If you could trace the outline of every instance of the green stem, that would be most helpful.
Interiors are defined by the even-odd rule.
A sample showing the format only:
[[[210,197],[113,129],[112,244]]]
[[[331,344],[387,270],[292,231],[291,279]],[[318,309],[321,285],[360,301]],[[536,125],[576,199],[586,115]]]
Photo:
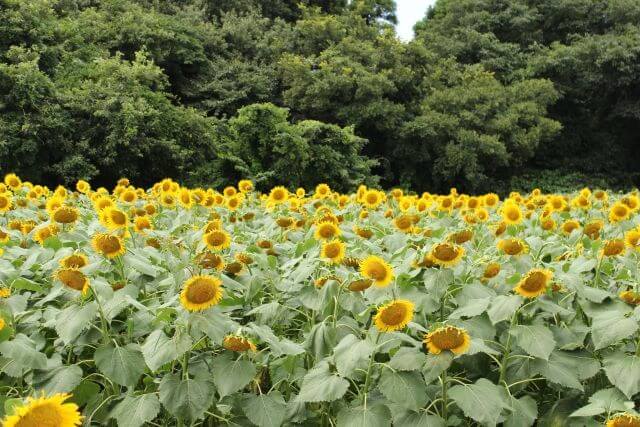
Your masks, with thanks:
[[[95,289],[92,289],[93,294],[96,302],[98,306],[98,309],[101,321],[101,329],[103,337],[104,343],[106,344],[110,342],[110,336],[109,332],[108,323],[106,320],[106,317],[104,313],[103,307],[101,303],[99,298],[98,293]]]
[[[511,336],[510,332],[513,326],[516,322],[518,312],[517,311],[512,315],[511,321],[507,335],[507,340],[504,351],[500,366],[500,371],[499,384],[503,383],[506,385],[505,377],[506,373],[507,364],[510,353],[511,341]]]
[[[363,388],[364,398],[366,399],[367,394],[369,389],[371,376],[371,371],[373,366],[373,362],[375,357],[375,353],[377,349],[377,347],[381,334],[379,332],[375,340],[374,349],[371,354],[366,374],[365,383]]]
[[[442,383],[442,417],[445,421],[445,424],[448,417],[447,410],[447,394],[448,388],[447,390],[448,385],[447,370],[446,370],[442,373],[441,377]]]

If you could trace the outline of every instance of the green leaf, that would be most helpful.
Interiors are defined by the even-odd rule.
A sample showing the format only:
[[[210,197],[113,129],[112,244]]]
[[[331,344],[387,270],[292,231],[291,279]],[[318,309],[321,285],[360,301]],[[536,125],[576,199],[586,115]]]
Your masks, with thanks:
[[[246,400],[243,406],[243,411],[252,423],[260,427],[279,427],[283,423],[286,412],[286,403],[280,392],[273,391],[267,394],[253,395]]]
[[[158,329],[151,333],[147,338],[142,346],[142,352],[147,366],[154,372],[163,365],[177,359],[191,348],[192,342],[190,336],[185,333],[178,332],[170,339],[162,330]]]
[[[538,417],[537,402],[530,396],[524,396],[519,399],[511,398],[511,412],[505,420],[504,427],[529,427],[533,425]]]
[[[581,381],[593,376],[601,369],[598,361],[594,359],[586,352],[576,352],[554,351],[547,361],[540,359],[533,361],[531,366],[534,373],[538,373],[553,383],[583,391],[583,387]]]
[[[68,345],[80,335],[82,331],[88,328],[95,317],[98,310],[96,302],[91,302],[83,306],[72,305],[63,310],[58,314],[55,326],[55,330],[64,343]]]
[[[167,374],[161,381],[159,387],[159,399],[163,406],[174,416],[180,418],[189,418],[192,420],[199,420],[210,405],[213,397],[212,385],[208,379],[204,378],[193,378],[181,379],[180,374]]]
[[[414,347],[401,347],[392,357],[388,364],[392,369],[404,371],[419,370],[424,366],[427,360],[427,356],[418,349]]]
[[[556,343],[552,333],[547,327],[539,325],[515,325],[510,329],[510,334],[515,337],[519,346],[532,356],[547,360],[555,347]]]
[[[123,260],[124,264],[131,267],[137,271],[141,273],[151,277],[156,278],[160,275],[161,271],[159,268],[149,263],[149,259],[140,255],[128,253],[124,255]]]
[[[605,312],[593,316],[591,329],[593,341],[596,350],[604,348],[632,335],[638,330],[638,322],[630,317],[625,317],[624,313],[616,310]]]
[[[115,407],[111,413],[111,417],[116,418],[119,427],[139,427],[153,420],[158,414],[160,410],[160,403],[155,393],[149,393],[138,396],[128,395],[119,403]]]
[[[440,374],[446,370],[450,366],[452,362],[454,357],[453,353],[448,351],[444,351],[439,354],[430,354],[426,356],[427,360],[423,368],[423,375],[426,383],[428,384],[434,381],[438,378]]]
[[[459,319],[463,317],[473,317],[482,314],[487,308],[491,300],[490,298],[482,298],[480,299],[474,299],[470,300],[463,306],[458,308],[452,312],[449,316],[450,319]]]
[[[85,379],[81,381],[79,385],[72,391],[72,397],[68,400],[74,403],[81,407],[85,405],[100,393],[100,386],[94,382]]]
[[[234,360],[231,353],[225,352],[212,361],[213,380],[221,397],[229,395],[245,387],[256,375],[256,367],[249,361],[240,359]]]
[[[510,319],[518,308],[521,306],[523,300],[521,296],[517,295],[501,295],[494,298],[487,311],[489,318],[494,325],[499,322]]]
[[[191,320],[192,328],[205,334],[214,342],[221,344],[225,335],[236,330],[238,326],[237,323],[230,319],[229,316],[222,313],[215,307],[200,313],[195,313],[191,315]]]
[[[265,325],[261,325],[249,324],[249,329],[270,346],[273,357],[278,357],[282,355],[294,355],[304,353],[304,347],[285,338],[280,339],[275,335],[270,327]]]
[[[42,286],[42,285],[24,277],[20,277],[12,282],[11,287],[15,290],[28,290],[33,292],[37,292],[45,294],[49,291]]]
[[[13,361],[19,366],[25,369],[46,369],[47,365],[47,359],[46,355],[36,350],[34,341],[25,335],[21,334],[17,334],[13,340],[0,343],[0,354]]]
[[[302,385],[297,399],[301,402],[330,402],[341,398],[346,392],[349,386],[349,382],[345,379],[337,375],[330,372],[329,364],[325,361],[321,361],[307,373],[303,379]]]
[[[101,372],[114,382],[120,385],[127,386],[135,385],[145,369],[145,362],[142,354],[137,346],[133,344],[129,344],[123,347],[115,347],[111,344],[101,346],[97,349],[94,355],[95,364]]]
[[[572,417],[593,417],[605,413],[613,413],[626,411],[634,406],[633,402],[629,401],[630,402],[625,401],[625,397],[617,388],[609,388],[595,392],[589,399],[589,404],[577,410],[570,415]]]
[[[345,407],[338,413],[337,420],[337,427],[386,427],[391,425],[391,414],[389,410],[385,405],[379,404],[372,404],[374,405],[360,406],[354,408],[350,407]]]
[[[481,378],[474,384],[453,386],[449,391],[449,395],[463,411],[466,416],[480,423],[491,426],[495,426],[500,418],[502,410],[509,407],[508,402],[504,399],[501,388],[492,383],[488,379]]]
[[[366,366],[368,360],[374,349],[373,344],[367,340],[361,340],[352,334],[348,334],[342,339],[334,349],[334,358],[337,370],[344,377],[350,377],[357,368]]]
[[[36,385],[36,389],[44,391],[48,395],[56,393],[67,393],[73,391],[80,383],[82,379],[83,373],[82,369],[77,365],[71,365],[67,366],[60,366],[49,371],[39,372],[34,377],[34,382]]]
[[[389,369],[385,369],[381,376],[378,387],[384,396],[389,400],[407,409],[416,411],[425,405],[428,399],[426,387],[426,384],[417,372],[409,372],[399,371],[395,372]]]
[[[412,411],[408,411],[394,419],[394,425],[399,426],[424,427],[445,427],[446,425],[445,421],[440,417],[436,415],[432,415],[427,413],[423,411],[417,412]]]
[[[624,393],[629,399],[640,391],[640,357],[635,355],[629,355],[621,352],[606,355],[603,360],[604,370],[611,383]]]

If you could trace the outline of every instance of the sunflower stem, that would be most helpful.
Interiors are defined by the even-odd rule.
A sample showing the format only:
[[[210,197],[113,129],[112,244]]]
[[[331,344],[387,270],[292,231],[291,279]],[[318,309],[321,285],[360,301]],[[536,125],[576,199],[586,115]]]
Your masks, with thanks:
[[[448,369],[447,369],[442,373],[441,377],[442,385],[442,410],[441,414],[442,418],[446,421],[448,417],[447,410],[447,394],[448,380],[447,375]]]
[[[505,347],[504,353],[500,365],[500,369],[499,384],[503,383],[507,386],[505,379],[507,365],[508,359],[510,355],[511,339],[511,335],[510,333],[512,328],[516,322],[518,310],[512,316],[509,328],[507,332],[507,341]]]
[[[368,391],[370,385],[371,373],[375,356],[375,355],[380,337],[383,333],[378,333],[377,337],[376,337],[374,345],[374,349],[370,357],[370,358],[366,374],[365,383],[363,389],[364,398],[366,399]]]
[[[98,311],[100,315],[101,323],[101,328],[103,339],[105,344],[109,343],[111,338],[110,337],[108,325],[100,299],[96,290],[92,288],[93,295],[98,307]]]

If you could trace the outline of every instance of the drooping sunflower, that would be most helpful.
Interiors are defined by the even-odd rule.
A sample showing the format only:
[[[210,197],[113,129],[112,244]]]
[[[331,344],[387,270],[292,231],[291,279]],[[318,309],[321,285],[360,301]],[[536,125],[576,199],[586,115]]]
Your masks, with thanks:
[[[92,246],[95,251],[109,258],[114,258],[121,255],[125,254],[125,245],[123,239],[119,236],[106,233],[99,233],[94,235],[92,239]]]
[[[448,240],[453,242],[457,244],[462,244],[472,239],[473,237],[473,231],[470,229],[466,229],[451,234],[448,238]]]
[[[87,293],[89,288],[89,278],[84,275],[79,269],[75,268],[60,268],[55,272],[55,277],[67,287],[79,291],[81,291],[83,295]]]
[[[0,193],[0,213],[4,213],[9,211],[12,207],[13,203],[12,201],[12,197],[10,193]]]
[[[231,237],[225,230],[219,229],[217,230],[213,230],[203,235],[203,241],[210,250],[219,251],[230,247],[231,241]]]
[[[640,228],[636,228],[636,229],[629,230],[625,235],[625,242],[628,247],[635,250],[640,251]]]
[[[365,290],[372,286],[373,282],[371,279],[359,279],[353,281],[349,283],[348,287],[350,291],[356,292],[360,292]]]
[[[333,239],[340,236],[341,232],[337,225],[330,221],[322,221],[317,223],[315,229],[314,235],[315,239],[320,240],[328,240]]]
[[[380,257],[371,255],[363,260],[360,265],[360,272],[365,278],[373,280],[374,284],[379,287],[384,287],[390,284],[394,277],[393,268]]]
[[[86,255],[81,253],[77,252],[63,258],[59,262],[60,266],[64,268],[80,268],[84,267],[88,265],[89,261]]]
[[[613,415],[606,421],[606,427],[640,427],[640,416],[626,412]]]
[[[493,262],[494,263],[489,263],[485,268],[484,272],[483,273],[483,278],[488,279],[492,278],[496,276],[500,273],[501,267],[499,263]]]
[[[501,209],[501,215],[504,222],[509,225],[517,224],[521,223],[523,219],[523,215],[519,205],[514,202],[505,202]]]
[[[523,240],[514,238],[500,240],[497,244],[497,247],[507,255],[515,256],[523,254],[528,252],[529,248],[527,244]]]
[[[216,277],[205,275],[198,275],[192,277],[186,281],[180,294],[180,302],[185,309],[192,312],[205,310],[219,303],[222,297],[222,281]]]
[[[76,427],[81,425],[83,418],[80,413],[77,405],[73,403],[63,403],[72,396],[71,395],[58,393],[51,396],[29,397],[23,405],[15,407],[12,415],[6,416],[2,422],[3,427]]]
[[[612,239],[606,241],[600,252],[600,256],[604,256],[609,257],[617,256],[621,254],[625,251],[625,242],[621,239]]]
[[[514,289],[515,292],[527,298],[535,298],[545,293],[552,278],[553,274],[550,270],[542,269],[532,269],[521,279]]]
[[[463,256],[465,252],[464,248],[461,246],[446,242],[444,242],[434,246],[430,252],[430,256],[434,263],[443,266],[447,267],[451,267],[459,263]]]
[[[327,262],[335,264],[340,263],[343,259],[345,255],[346,251],[346,247],[344,243],[337,239],[333,239],[331,241],[323,243],[321,250],[321,257],[325,259]]]
[[[382,332],[390,332],[403,329],[413,319],[414,304],[410,301],[401,299],[399,300],[394,300],[382,306],[378,307],[377,312],[374,317],[374,323],[377,329]]]
[[[395,227],[400,231],[405,233],[409,233],[412,231],[414,224],[413,217],[410,215],[403,214],[405,215],[400,215],[394,218],[393,222]]]
[[[197,257],[198,266],[199,264],[203,268],[211,269],[215,269],[221,271],[225,268],[225,263],[223,259],[220,255],[209,252],[206,252]]]
[[[33,239],[42,246],[47,239],[57,234],[59,230],[56,224],[50,224],[49,225],[41,226],[37,228],[34,232]]]
[[[601,220],[594,220],[589,222],[584,226],[583,230],[584,234],[588,236],[591,240],[596,240],[600,238],[600,233],[605,223]]]
[[[630,217],[631,213],[631,209],[625,204],[621,202],[617,202],[610,208],[609,215],[609,221],[613,223],[620,222],[626,220]]]
[[[241,335],[235,334],[231,334],[224,337],[223,342],[223,347],[228,350],[236,352],[241,352],[250,351],[255,352],[257,349],[255,344],[249,339]]]
[[[466,330],[464,329],[452,326],[443,326],[432,331],[425,335],[423,341],[429,352],[435,354],[439,354],[443,351],[450,351],[457,355],[467,352],[470,346],[470,337]]]
[[[621,300],[622,300],[628,304],[633,305],[640,305],[640,293],[636,292],[632,290],[628,290],[620,292],[619,296]]]

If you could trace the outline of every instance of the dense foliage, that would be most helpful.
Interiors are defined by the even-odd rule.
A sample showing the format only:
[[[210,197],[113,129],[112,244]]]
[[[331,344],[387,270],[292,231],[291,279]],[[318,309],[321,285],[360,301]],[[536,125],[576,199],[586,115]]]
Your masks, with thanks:
[[[637,191],[619,194],[585,188],[572,194],[512,193],[503,201],[494,193],[476,196],[456,193],[412,195],[397,189],[387,192],[361,185],[355,193],[340,193],[321,183],[311,192],[274,187],[267,195],[254,191],[252,181],[241,180],[236,187],[188,189],[167,178],[145,191],[122,178],[112,192],[80,180],[74,188],[45,188],[9,174],[0,186],[0,417],[3,427],[162,426],[238,426],[437,427],[470,425],[517,427],[544,426],[597,427],[636,427],[640,425],[640,198]],[[318,140],[337,129],[303,121],[295,144]],[[241,111],[239,122],[256,114],[270,114],[274,127],[288,126],[285,112],[265,105]]]
[[[579,182],[627,187],[639,180],[637,133],[640,123],[640,3],[633,0],[439,0],[416,27],[416,40],[402,43],[394,34],[395,6],[394,0],[223,0],[0,0],[0,170],[15,170],[37,181],[69,184],[80,178],[106,184],[124,175],[145,186],[168,175],[199,184],[229,183],[239,176],[252,176],[260,188],[269,188],[277,182],[292,186],[326,181],[341,189],[362,180],[362,176],[379,176],[382,184],[443,191],[454,183],[466,191],[509,190],[513,181],[529,188],[532,181],[512,178],[526,173],[547,190],[556,184],[553,173],[582,177]],[[255,127],[242,136],[235,129],[251,110],[267,103],[290,110],[276,115],[284,134],[274,129],[273,115],[257,115]],[[306,151],[288,177],[281,169],[299,151]],[[328,159],[322,157],[329,146],[334,151]],[[252,148],[262,144],[263,152],[252,152]],[[305,181],[313,169],[313,181]]]

